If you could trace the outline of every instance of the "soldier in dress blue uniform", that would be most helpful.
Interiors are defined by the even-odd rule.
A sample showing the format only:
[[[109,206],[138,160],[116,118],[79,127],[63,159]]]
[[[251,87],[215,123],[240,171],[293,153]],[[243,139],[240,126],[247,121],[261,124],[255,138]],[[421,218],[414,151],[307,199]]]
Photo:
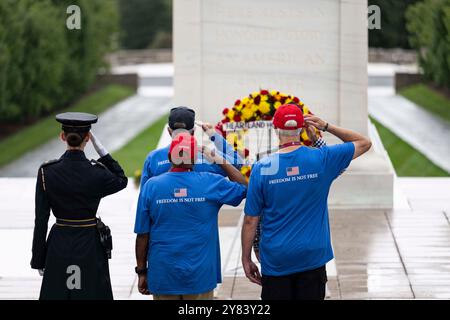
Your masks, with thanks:
[[[67,145],[67,150],[59,159],[46,162],[39,169],[37,177],[35,207],[35,223],[32,250],[31,268],[38,269],[43,278],[39,299],[113,299],[108,262],[108,255],[100,238],[99,227],[102,223],[95,217],[100,201],[104,197],[124,189],[127,185],[127,179],[122,168],[110,155],[90,130],[92,124],[97,122],[97,116],[84,113],[64,113],[56,116],[56,120],[62,124],[61,138]],[[85,157],[84,149],[88,141],[92,142],[101,159],[89,160]],[[56,218],[56,223],[51,229],[48,238],[46,238],[50,210]]]

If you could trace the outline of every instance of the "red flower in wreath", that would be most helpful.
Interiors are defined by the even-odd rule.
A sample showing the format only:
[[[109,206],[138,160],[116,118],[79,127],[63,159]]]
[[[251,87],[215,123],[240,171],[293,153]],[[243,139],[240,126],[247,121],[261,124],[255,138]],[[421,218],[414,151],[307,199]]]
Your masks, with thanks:
[[[215,127],[215,129],[220,135],[225,136],[225,131],[223,130],[223,126],[221,121],[220,123],[218,123]]]

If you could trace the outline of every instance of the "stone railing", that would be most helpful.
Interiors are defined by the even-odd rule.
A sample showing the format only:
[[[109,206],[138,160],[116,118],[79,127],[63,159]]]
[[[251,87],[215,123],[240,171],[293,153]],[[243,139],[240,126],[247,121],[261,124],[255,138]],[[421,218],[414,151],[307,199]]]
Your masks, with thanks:
[[[413,64],[417,63],[417,53],[413,50],[400,49],[396,48],[395,49],[373,48],[369,48],[369,63],[383,63],[406,64]]]
[[[121,50],[107,55],[106,59],[110,64],[112,66],[133,65],[137,64],[154,63],[168,63],[172,62],[172,49],[145,49],[143,50]]]

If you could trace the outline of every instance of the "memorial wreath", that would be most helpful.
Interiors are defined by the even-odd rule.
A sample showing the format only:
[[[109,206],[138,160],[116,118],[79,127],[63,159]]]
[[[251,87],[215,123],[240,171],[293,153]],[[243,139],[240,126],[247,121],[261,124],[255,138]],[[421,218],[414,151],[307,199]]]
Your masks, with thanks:
[[[247,160],[249,156],[249,151],[244,144],[244,138],[247,131],[253,127],[261,127],[257,122],[271,121],[276,111],[281,105],[288,104],[293,104],[298,106],[302,110],[303,114],[312,114],[308,107],[297,97],[292,95],[283,93],[275,90],[261,90],[252,93],[242,99],[236,100],[233,107],[223,109],[223,118],[216,126],[216,130],[219,131],[228,142],[239,154]],[[310,146],[313,143],[304,129],[300,136],[302,145]],[[246,160],[246,164],[240,169],[242,174],[249,178],[251,170],[251,166]],[[316,134],[319,138],[321,135],[317,129]]]

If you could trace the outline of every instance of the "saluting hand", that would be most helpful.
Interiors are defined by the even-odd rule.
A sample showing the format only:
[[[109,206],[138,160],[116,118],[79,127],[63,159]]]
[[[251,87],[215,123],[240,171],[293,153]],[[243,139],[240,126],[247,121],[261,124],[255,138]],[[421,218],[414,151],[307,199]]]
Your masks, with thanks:
[[[90,138],[95,149],[99,156],[102,157],[106,156],[109,153],[106,149],[101,143],[100,141],[94,134],[91,129],[90,134]]]
[[[258,268],[255,263],[250,260],[246,260],[244,261],[243,262],[243,266],[246,277],[252,282],[256,284],[261,285],[261,275]]]
[[[326,126],[327,122],[318,117],[314,115],[306,114],[305,116],[304,114],[305,125],[308,126],[313,126],[318,129],[321,130],[323,130]]]
[[[197,122],[196,123],[199,127],[200,125],[202,129],[209,137],[213,136],[216,132],[214,129],[214,127],[209,123],[203,122],[205,123]]]
[[[147,275],[139,275],[138,278],[138,291],[143,295],[150,295],[150,291],[148,289],[147,279]]]

